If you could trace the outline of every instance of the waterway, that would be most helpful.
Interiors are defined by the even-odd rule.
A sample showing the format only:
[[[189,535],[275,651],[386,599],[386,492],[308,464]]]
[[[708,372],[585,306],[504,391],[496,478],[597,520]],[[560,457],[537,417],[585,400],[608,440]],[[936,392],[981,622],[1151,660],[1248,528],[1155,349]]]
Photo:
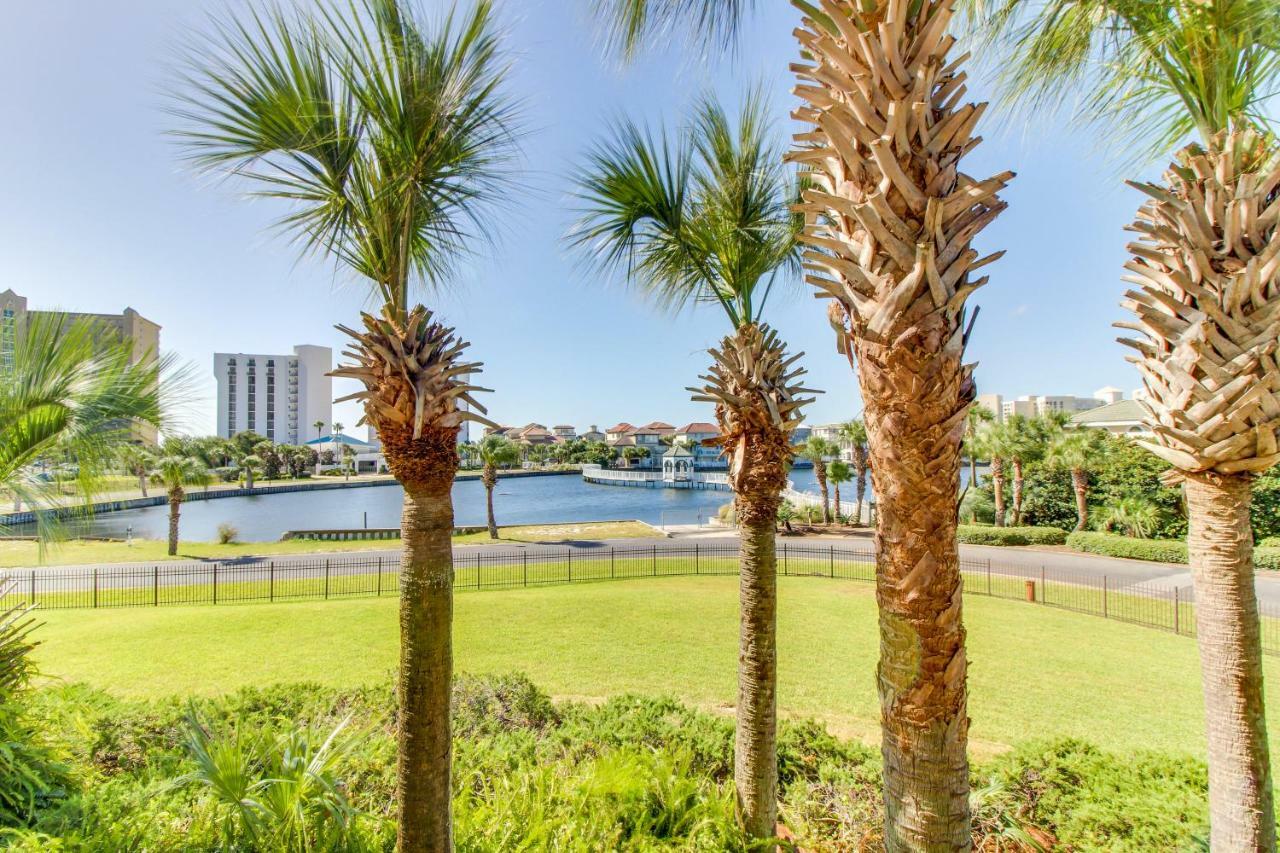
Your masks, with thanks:
[[[585,483],[578,473],[556,476],[500,479],[495,491],[495,511],[499,524],[535,524],[581,521],[638,519],[657,525],[693,524],[712,515],[733,496],[723,491],[624,487]],[[285,530],[324,528],[398,527],[403,494],[400,486],[374,486],[347,489],[293,492],[183,503],[181,511],[182,539],[196,541],[215,541],[219,524],[227,523],[236,528],[241,541],[268,541],[278,539]],[[73,523],[73,530],[83,535],[160,539],[167,536],[168,508],[164,505],[97,515],[93,518]],[[485,493],[477,478],[457,481],[452,491],[457,526],[485,524]],[[816,490],[812,469],[797,469],[791,473],[794,484],[801,490]]]

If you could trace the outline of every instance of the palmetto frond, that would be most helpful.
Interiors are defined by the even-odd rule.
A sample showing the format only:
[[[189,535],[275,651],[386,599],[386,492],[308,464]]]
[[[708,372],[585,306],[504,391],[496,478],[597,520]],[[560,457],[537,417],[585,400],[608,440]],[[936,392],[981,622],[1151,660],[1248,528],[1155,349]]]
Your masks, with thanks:
[[[689,126],[673,138],[656,135],[630,122],[619,123],[611,137],[591,151],[588,165],[579,176],[577,196],[583,205],[581,219],[568,237],[573,245],[587,251],[602,271],[624,270],[628,280],[667,308],[678,309],[695,300],[720,304],[735,328],[759,321],[777,276],[787,279],[798,267],[796,235],[802,222],[788,210],[794,198],[794,180],[782,164],[782,146],[769,135],[768,108],[758,91],[749,92],[736,123],[714,100],[702,99]]]
[[[470,236],[488,236],[483,210],[502,185],[502,167],[513,155],[512,106],[500,93],[505,74],[492,24],[491,3],[483,0],[465,15],[449,14],[433,35],[396,0],[334,1],[311,8],[275,6],[267,13],[252,12],[217,25],[211,48],[189,52],[174,112],[185,124],[178,134],[194,163],[203,169],[249,180],[255,194],[285,200],[292,207],[279,224],[308,250],[330,253],[373,283],[383,301],[406,313],[410,280],[438,287]]]
[[[743,21],[756,5],[756,0],[594,0],[595,10],[606,36],[608,47],[629,60],[650,44],[664,37],[687,38],[706,49],[732,49]]]
[[[1127,151],[1142,159],[1163,155],[1195,134],[1207,145],[1218,132],[1250,122],[1264,127],[1267,122],[1262,106],[1280,80],[1280,7],[1271,0],[1050,0],[1046,3],[1023,0],[975,0],[970,10],[994,47],[1008,55],[1001,77],[1010,101],[1020,100],[1037,111],[1052,111],[1074,102],[1077,116],[1105,124]]]

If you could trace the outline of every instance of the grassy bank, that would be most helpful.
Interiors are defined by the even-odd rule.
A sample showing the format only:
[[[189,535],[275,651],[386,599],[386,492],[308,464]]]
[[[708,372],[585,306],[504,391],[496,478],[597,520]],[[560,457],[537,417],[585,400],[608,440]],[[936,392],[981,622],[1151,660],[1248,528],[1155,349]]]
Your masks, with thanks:
[[[1187,638],[1045,608],[976,598],[965,600],[969,635],[972,735],[976,755],[990,755],[1030,739],[1076,736],[1111,750],[1153,749],[1202,756],[1202,717],[1195,644]],[[737,579],[705,577],[649,580],[458,595],[455,646],[459,671],[496,674],[521,669],[555,695],[595,700],[628,691],[673,695],[703,708],[724,711],[735,701]],[[387,682],[397,656],[396,602],[390,598],[277,605],[96,611],[47,611],[37,656],[45,673],[63,682],[85,682],[123,696],[214,695],[247,686],[302,680],[340,688]],[[874,594],[870,586],[782,578],[779,620],[779,704],[785,714],[817,717],[838,733],[872,742],[878,733],[874,677],[877,642]],[[1280,711],[1280,670],[1267,659],[1268,707]]]
[[[229,560],[254,556],[280,556],[398,549],[399,543],[393,540],[345,541],[295,540],[265,542],[239,542],[227,544],[182,541],[176,558],[167,555],[167,542],[136,539],[132,543],[71,540],[48,546],[42,558],[36,543],[31,541],[0,541],[0,568],[54,566],[99,563],[163,562],[173,560]],[[499,541],[513,543],[550,543],[621,538],[641,538],[659,535],[653,527],[639,522],[612,522],[517,526],[499,528]],[[493,543],[486,532],[454,536],[454,543],[460,545]]]

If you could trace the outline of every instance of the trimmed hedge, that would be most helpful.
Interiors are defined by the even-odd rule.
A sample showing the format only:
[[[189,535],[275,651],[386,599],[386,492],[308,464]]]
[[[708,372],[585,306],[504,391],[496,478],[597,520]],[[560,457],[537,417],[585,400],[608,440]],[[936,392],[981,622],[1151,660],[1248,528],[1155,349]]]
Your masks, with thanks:
[[[1188,560],[1187,547],[1185,541],[1171,540],[1140,539],[1109,533],[1084,531],[1071,533],[1066,540],[1067,545],[1077,551],[1113,557],[1171,563],[1186,564]],[[1264,540],[1254,551],[1255,569],[1275,571],[1280,570],[1280,543],[1274,538]]]
[[[1047,545],[1061,545],[1067,542],[1067,531],[1054,527],[999,527],[980,525],[959,525],[957,532],[957,541],[966,544],[1001,546]]]

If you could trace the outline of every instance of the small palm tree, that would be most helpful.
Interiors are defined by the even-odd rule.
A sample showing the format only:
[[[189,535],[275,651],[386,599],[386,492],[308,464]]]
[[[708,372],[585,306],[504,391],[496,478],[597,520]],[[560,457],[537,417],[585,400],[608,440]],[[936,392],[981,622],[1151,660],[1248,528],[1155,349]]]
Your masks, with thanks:
[[[193,485],[208,485],[212,478],[209,470],[202,461],[192,454],[186,443],[178,439],[168,439],[163,446],[152,471],[152,480],[167,490],[169,509],[168,548],[167,553],[171,556],[177,555],[179,540],[180,508],[185,496],[185,487]]]
[[[841,512],[841,484],[853,481],[853,472],[851,466],[842,460],[838,459],[828,464],[827,477],[834,487],[834,515],[836,522],[840,524]]]
[[[961,492],[958,505],[963,503],[969,489],[977,485],[979,459],[987,453],[981,435],[984,427],[994,422],[996,415],[987,407],[975,404],[971,406],[967,415],[964,442],[964,455],[968,458],[969,476]]]
[[[487,203],[498,200],[514,150],[512,104],[504,94],[506,70],[489,0],[478,0],[430,25],[410,0],[372,0],[288,6],[264,1],[265,12],[250,12],[215,29],[207,47],[190,54],[177,111],[191,156],[203,168],[256,183],[259,194],[291,205],[282,223],[306,249],[332,258],[364,279],[381,308],[361,315],[359,328],[338,327],[351,338],[344,365],[332,374],[360,382],[363,419],[377,430],[389,468],[404,488],[397,769],[398,844],[403,851],[451,848],[452,499],[459,427],[467,420],[489,423],[469,381],[481,367],[462,358],[467,345],[411,297],[415,285],[443,289],[475,230],[491,231]]]
[[[1060,432],[1049,445],[1045,455],[1045,463],[1051,467],[1064,468],[1070,472],[1077,510],[1077,522],[1074,529],[1078,531],[1086,530],[1088,522],[1088,492],[1090,472],[1102,455],[1102,433],[1094,430],[1079,429]]]
[[[979,439],[982,447],[986,449],[990,458],[990,473],[995,511],[994,522],[995,527],[1004,527],[1007,513],[1005,497],[1005,487],[1007,480],[1005,464],[1017,452],[1018,438],[1014,431],[1005,425],[1008,422],[990,425],[979,433]]]
[[[344,443],[341,447],[341,455],[344,471],[344,480],[349,482],[355,464],[356,452],[353,446]]]
[[[325,425],[325,421],[317,419],[312,425],[317,431],[317,437],[318,439],[322,437],[323,429]]]
[[[839,456],[839,447],[832,442],[820,436],[811,436],[799,449],[799,455],[812,463],[815,475],[822,499],[822,519],[824,524],[829,524],[831,520],[827,468],[828,458]]]
[[[856,480],[856,504],[852,519],[854,525],[860,525],[864,503],[870,462],[867,433],[865,423],[858,418],[841,424],[839,431],[840,440],[849,446],[853,473]]]
[[[1149,538],[1159,524],[1160,512],[1158,505],[1148,499],[1140,496],[1126,496],[1118,499],[1103,509],[1100,520],[1100,525],[1104,531],[1122,531],[1126,535],[1136,538]]]
[[[505,436],[495,434],[484,437],[475,449],[482,464],[481,479],[486,491],[487,523],[490,538],[497,540],[498,532],[494,511],[493,495],[497,480],[497,470],[501,467],[508,467],[519,462],[519,448]]]
[[[1280,158],[1262,106],[1280,83],[1280,7],[1272,0],[1046,0],[994,0],[977,4],[977,17],[1006,51],[1005,81],[1013,95],[1046,112],[1064,104],[1079,104],[1078,117],[1096,123],[1135,164],[1176,152],[1163,184],[1130,183],[1147,197],[1131,230],[1137,234],[1124,279],[1135,286],[1124,295],[1134,320],[1120,324],[1138,336],[1127,340],[1145,382],[1144,420],[1155,436],[1143,445],[1172,466],[1171,478],[1183,482],[1188,510],[1188,553],[1196,594],[1197,640],[1202,660],[1209,759],[1210,845],[1215,850],[1272,850],[1277,843],[1262,681],[1261,634],[1254,581],[1250,512],[1252,476],[1280,462],[1280,372],[1274,354],[1280,295],[1274,259],[1279,246]]]
[[[119,449],[118,458],[125,471],[137,478],[141,496],[144,498],[148,497],[148,475],[154,464],[155,455],[150,448],[137,444],[126,444]]]
[[[750,92],[736,121],[717,103],[703,98],[687,128],[673,140],[658,140],[632,123],[621,124],[610,141],[595,150],[579,183],[585,216],[570,238],[608,269],[624,269],[630,281],[662,306],[675,310],[696,301],[720,307],[733,332],[710,351],[713,363],[701,386],[690,388],[695,401],[713,403],[720,433],[716,440],[727,458],[742,542],[740,565],[740,642],[735,753],[735,790],[747,832],[754,838],[773,838],[777,811],[776,698],[776,523],[801,408],[810,401],[797,381],[804,371],[763,317],[777,278],[798,272],[795,233],[799,223],[789,210],[794,181],[782,164],[782,148],[770,137],[767,107],[759,93]]]
[[[249,453],[239,457],[238,462],[239,468],[244,477],[244,488],[251,490],[254,488],[254,482],[255,474],[263,468],[264,459],[253,453]]]
[[[36,511],[36,534],[41,546],[62,533],[55,513],[38,512],[62,501],[55,484],[38,475],[42,460],[75,458],[77,494],[88,506],[105,487],[105,477],[132,441],[134,427],[139,424],[161,425],[161,377],[172,362],[167,358],[135,363],[131,345],[117,342],[94,321],[54,313],[29,315],[15,331],[11,360],[0,371],[0,484],[18,503]]]

